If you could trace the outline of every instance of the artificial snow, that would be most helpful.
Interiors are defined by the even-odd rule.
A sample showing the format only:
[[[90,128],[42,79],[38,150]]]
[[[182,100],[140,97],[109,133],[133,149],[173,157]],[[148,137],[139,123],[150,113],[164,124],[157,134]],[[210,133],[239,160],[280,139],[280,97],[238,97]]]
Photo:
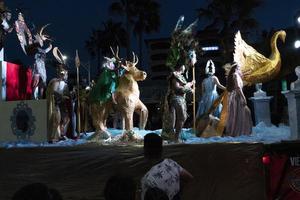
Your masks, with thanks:
[[[224,143],[233,142],[256,143],[258,142],[266,144],[274,143],[290,139],[290,127],[284,125],[274,126],[267,126],[262,122],[254,127],[251,135],[247,136],[245,135],[237,137],[228,137],[230,136],[222,137],[215,137],[205,138],[197,137],[193,134],[192,129],[183,129],[181,136],[183,143],[191,144],[204,143]],[[62,147],[79,145],[84,144],[91,142],[87,139],[94,133],[87,133],[83,134],[81,138],[76,140],[69,139],[57,142],[52,144],[45,142],[41,143],[37,143],[29,141],[24,141],[4,142],[0,142],[0,147],[5,148],[20,148],[43,147]],[[103,141],[103,144],[117,144],[121,137],[124,131],[117,129],[107,129],[111,134],[111,138]],[[153,133],[160,134],[162,129],[156,130],[139,130],[138,128],[134,128],[134,136],[138,139],[142,140],[145,135],[149,133]]]

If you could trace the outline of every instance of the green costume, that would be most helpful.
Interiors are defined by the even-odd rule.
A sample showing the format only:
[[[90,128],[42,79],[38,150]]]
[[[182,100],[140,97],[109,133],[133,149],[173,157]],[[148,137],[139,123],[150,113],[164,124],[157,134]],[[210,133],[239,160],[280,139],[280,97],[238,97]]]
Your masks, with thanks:
[[[183,28],[184,16],[180,16],[172,35],[170,50],[168,54],[166,62],[166,66],[169,67],[172,72],[168,79],[168,88],[164,103],[163,112],[162,132],[161,134],[164,139],[178,140],[181,130],[187,118],[187,108],[186,101],[185,97],[187,93],[192,91],[191,87],[187,85],[188,83],[182,72],[174,72],[177,67],[181,67],[183,65],[189,67],[189,65],[191,62],[189,52],[194,51],[198,43],[193,35],[194,35],[197,22],[197,20],[184,29]],[[188,72],[188,68],[187,68],[186,72]]]
[[[92,89],[90,93],[90,102],[93,103],[104,103],[108,101],[112,96],[112,92],[113,94],[116,90],[118,83],[118,77],[115,71],[105,68],[101,75],[100,76],[96,84]]]

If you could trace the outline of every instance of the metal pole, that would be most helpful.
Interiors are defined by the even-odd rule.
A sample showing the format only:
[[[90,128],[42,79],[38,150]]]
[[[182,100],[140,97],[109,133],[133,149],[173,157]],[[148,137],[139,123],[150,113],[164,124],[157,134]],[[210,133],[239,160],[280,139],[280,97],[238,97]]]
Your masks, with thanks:
[[[193,64],[193,72],[192,70],[193,75],[193,79],[194,85],[193,90],[194,88],[193,95],[193,130],[196,130],[196,104],[195,99],[196,101],[195,95],[196,89],[195,74],[195,67]]]
[[[79,80],[79,70],[80,62],[78,54],[78,52],[76,49],[75,67],[76,65],[77,73],[77,105],[78,103],[77,108],[77,112],[78,128],[78,139],[80,136],[81,127],[80,112],[80,93],[79,89],[80,91],[79,85],[80,87]]]
[[[88,63],[88,78],[89,86],[91,82],[90,71],[90,60]]]

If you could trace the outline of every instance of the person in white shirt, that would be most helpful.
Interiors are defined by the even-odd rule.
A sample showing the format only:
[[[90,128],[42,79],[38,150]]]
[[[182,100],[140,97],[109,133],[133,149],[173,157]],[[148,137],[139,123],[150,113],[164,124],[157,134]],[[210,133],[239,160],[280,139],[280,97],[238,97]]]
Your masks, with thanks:
[[[146,192],[150,189],[157,188],[164,192],[170,200],[180,199],[181,184],[181,180],[184,181],[190,181],[193,177],[187,170],[182,167],[175,161],[167,158],[162,161],[160,160],[162,152],[162,140],[160,136],[154,133],[149,133],[144,138],[144,154],[145,158],[152,160],[150,161],[156,160],[158,161],[143,177],[141,180],[141,186],[142,190],[141,197],[142,200],[146,200],[145,197]]]

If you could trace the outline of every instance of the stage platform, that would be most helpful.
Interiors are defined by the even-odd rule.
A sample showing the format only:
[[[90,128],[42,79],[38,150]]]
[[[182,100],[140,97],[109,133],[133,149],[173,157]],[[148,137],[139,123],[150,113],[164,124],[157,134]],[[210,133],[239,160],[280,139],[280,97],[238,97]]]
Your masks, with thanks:
[[[46,147],[24,148],[0,148],[0,199],[6,200],[10,199],[16,190],[27,184],[35,182],[41,182],[45,183],[51,187],[58,189],[62,194],[65,200],[96,200],[103,199],[103,192],[104,186],[108,178],[116,173],[124,173],[133,176],[138,182],[145,173],[150,169],[153,164],[147,162],[143,157],[143,150],[142,146],[130,146],[102,145],[95,143],[90,143],[71,147]],[[214,200],[263,200],[267,199],[266,190],[265,167],[262,162],[262,157],[265,150],[265,145],[261,143],[213,143],[209,144],[188,144],[168,145],[164,146],[164,152],[163,157],[173,159],[193,174],[194,180],[183,190],[183,200],[203,200],[207,199]]]

